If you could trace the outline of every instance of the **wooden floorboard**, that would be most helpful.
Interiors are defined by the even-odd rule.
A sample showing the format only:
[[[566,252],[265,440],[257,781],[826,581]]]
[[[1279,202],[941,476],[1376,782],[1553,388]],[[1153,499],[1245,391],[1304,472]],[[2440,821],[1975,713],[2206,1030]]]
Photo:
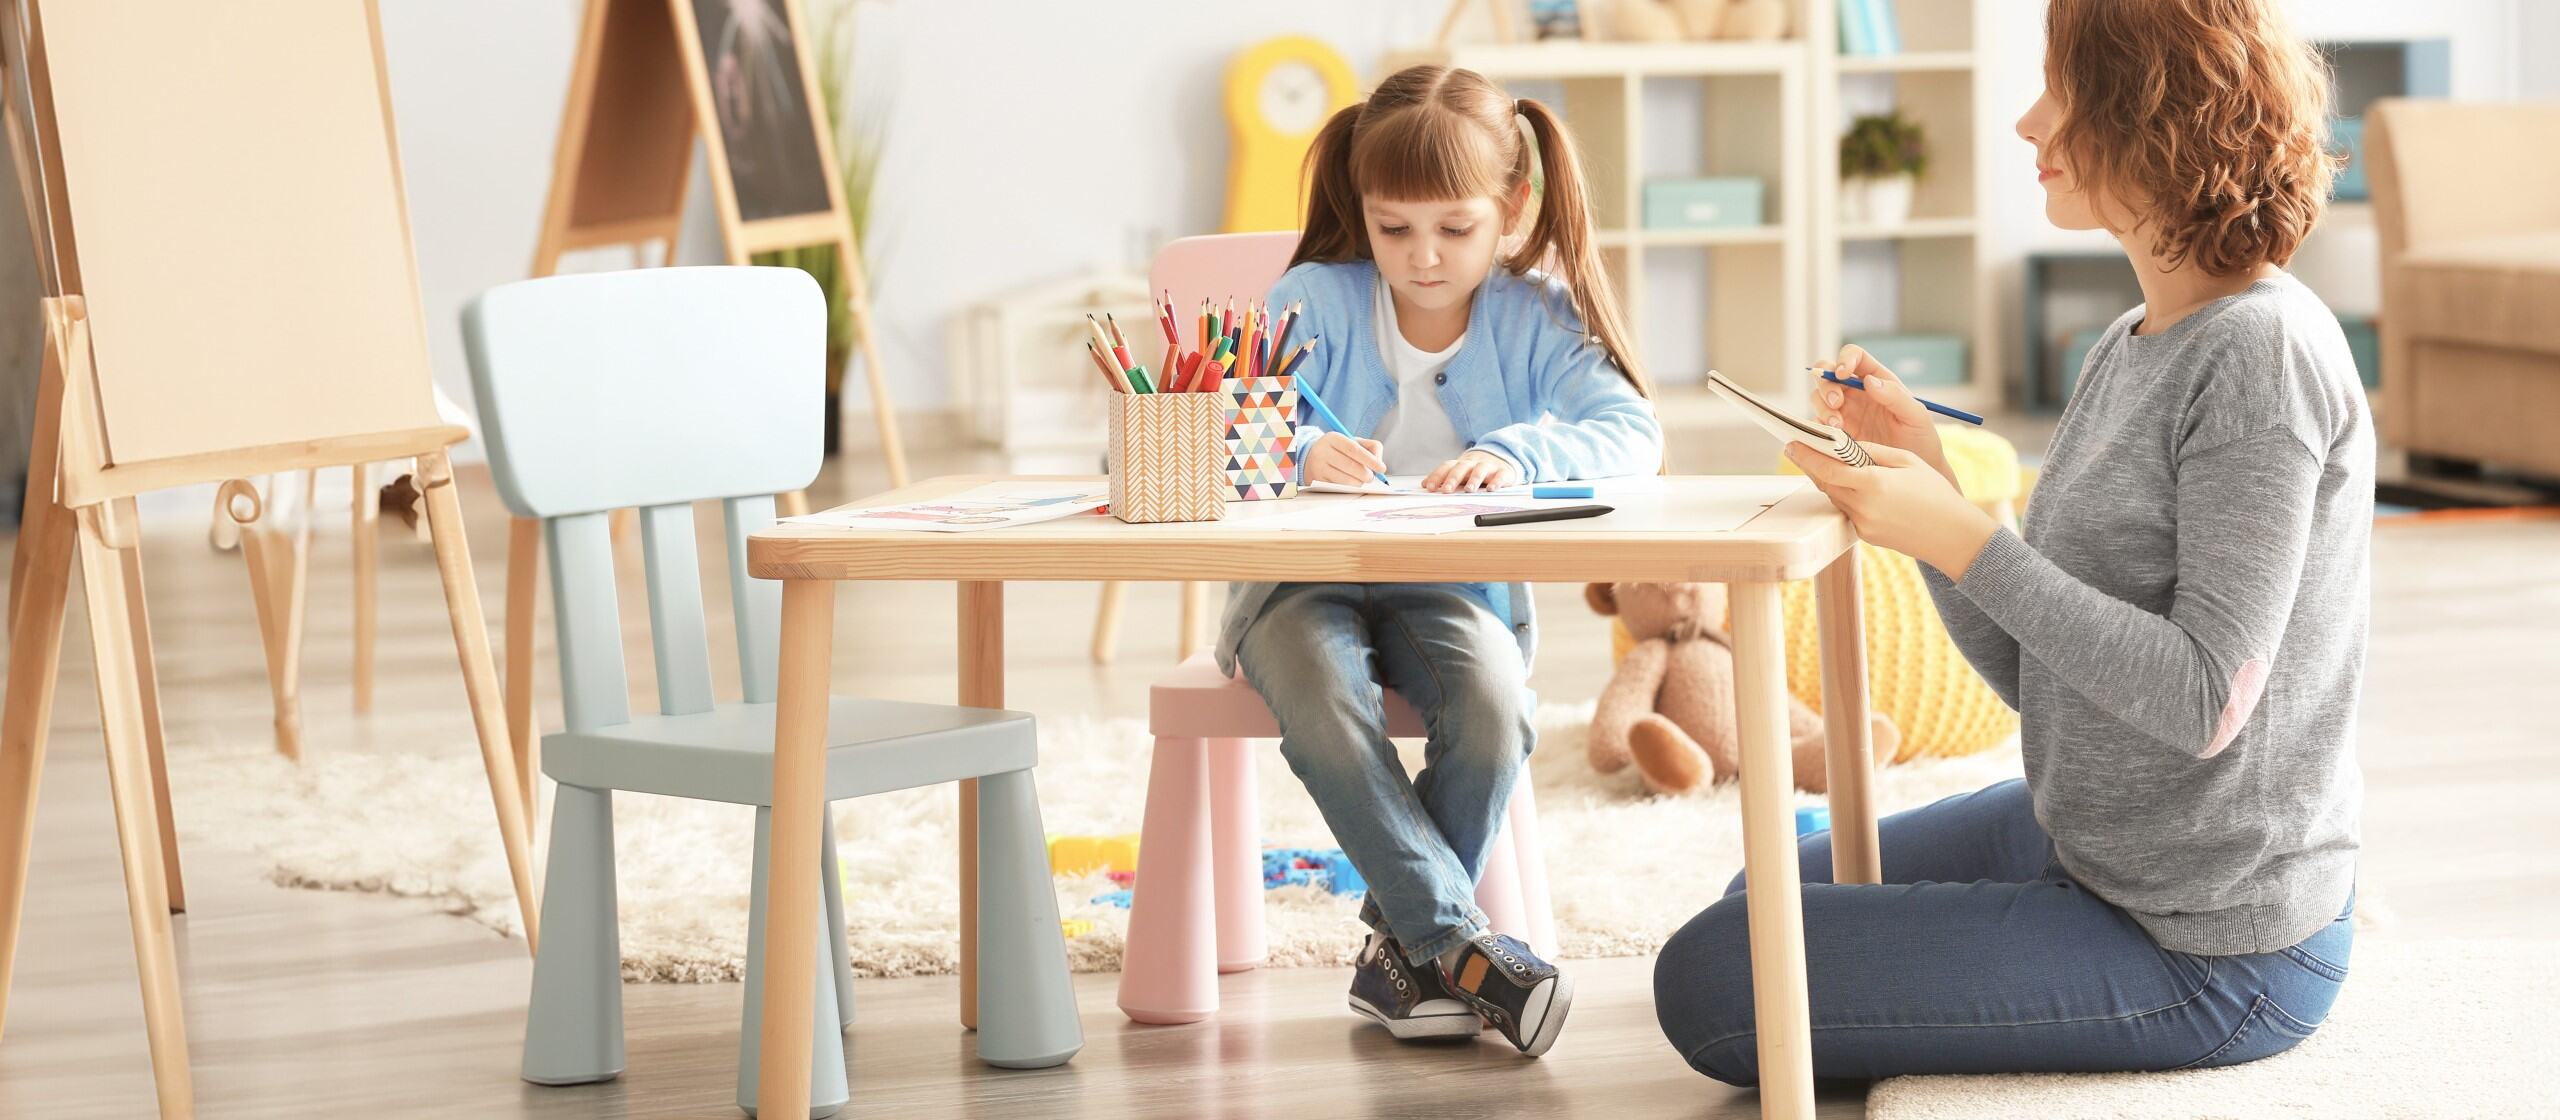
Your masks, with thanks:
[[[514,1077],[530,966],[518,946],[421,901],[273,888],[249,857],[200,843],[185,852],[191,912],[177,921],[201,1115],[212,1117],[692,1117],[733,1115],[738,985],[640,985],[627,988],[629,1073],[608,1085],[546,1090]],[[1348,1016],[1340,969],[1276,970],[1225,977],[1221,1017],[1189,1028],[1136,1028],[1115,1011],[1112,975],[1078,977],[1088,1048],[1063,1069],[1006,1073],[975,1064],[948,978],[861,981],[850,1048],[857,1115],[1074,1117],[1610,1115],[1724,1117],[1756,1116],[1756,1099],[1687,1072],[1653,1022],[1649,961],[1579,961],[1573,1025],[1547,1059],[1523,1061],[1496,1040],[1436,1048],[1398,1046]],[[2560,918],[2560,723],[2544,683],[2560,676],[2560,521],[2384,526],[2375,535],[2376,605],[2364,719],[2368,877],[2405,938],[2544,936]],[[74,617],[42,786],[27,927],[0,1055],[0,1117],[145,1116],[152,1101],[84,634]],[[360,721],[348,713],[346,537],[322,536],[310,608],[305,725],[308,750],[469,750],[470,728],[428,552],[396,539],[385,546],[378,714]],[[239,557],[210,552],[193,515],[151,523],[146,543],[172,750],[268,736],[265,683]],[[1096,668],[1084,656],[1097,586],[1064,582],[1010,593],[1010,704],[1036,712],[1142,716],[1147,678],[1172,658],[1176,601],[1169,585],[1133,587],[1117,665]],[[956,642],[949,585],[847,586],[840,598],[839,690],[947,701]],[[1607,674],[1606,627],[1562,586],[1540,589],[1545,650],[1534,685],[1549,698],[1590,697]],[[498,610],[506,532],[484,475],[464,476],[484,604]],[[1684,469],[1750,468],[1767,450],[1754,440],[1683,455]],[[818,488],[821,501],[879,487],[878,466],[856,460]],[[1002,468],[986,456],[924,455],[919,473]],[[1859,1089],[1826,1087],[1825,1120],[1863,1114]],[[558,720],[547,621],[541,658],[546,723]],[[652,670],[636,629],[629,669],[644,692]],[[734,664],[715,659],[724,689],[734,687]],[[705,591],[725,610],[716,568]]]

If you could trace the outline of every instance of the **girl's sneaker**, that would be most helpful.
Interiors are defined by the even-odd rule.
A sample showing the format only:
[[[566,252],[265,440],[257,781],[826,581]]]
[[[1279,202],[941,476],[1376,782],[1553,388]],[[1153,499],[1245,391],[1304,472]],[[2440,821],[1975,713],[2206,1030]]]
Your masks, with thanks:
[[[1483,1024],[1476,1011],[1448,991],[1435,967],[1415,968],[1394,939],[1372,932],[1359,955],[1348,1001],[1354,1011],[1380,1024],[1399,1040],[1466,1038],[1476,1036]]]
[[[1523,943],[1507,935],[1487,931],[1459,947],[1455,967],[1433,962],[1448,990],[1467,1003],[1527,1056],[1540,1056],[1552,1046],[1570,1009],[1572,982],[1554,966],[1536,957]]]

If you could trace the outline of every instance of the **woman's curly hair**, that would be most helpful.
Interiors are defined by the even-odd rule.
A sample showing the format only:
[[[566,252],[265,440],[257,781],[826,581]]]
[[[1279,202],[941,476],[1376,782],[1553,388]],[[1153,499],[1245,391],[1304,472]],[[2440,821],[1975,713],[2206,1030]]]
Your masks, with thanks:
[[[2211,275],[2226,276],[2289,260],[2322,214],[2339,161],[2326,151],[2330,72],[2324,58],[2291,31],[2277,0],[2052,0],[2047,15],[2046,81],[2062,112],[2050,142],[2068,169],[2102,206],[2129,211],[2135,225],[2148,225],[2154,253],[2171,266],[2191,261]]]

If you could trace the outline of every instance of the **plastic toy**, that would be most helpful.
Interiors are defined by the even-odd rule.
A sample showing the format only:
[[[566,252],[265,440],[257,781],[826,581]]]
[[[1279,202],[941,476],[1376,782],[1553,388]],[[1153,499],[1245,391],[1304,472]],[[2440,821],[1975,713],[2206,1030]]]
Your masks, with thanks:
[[[1113,836],[1087,836],[1063,835],[1050,837],[1048,843],[1049,862],[1054,875],[1081,876],[1096,870],[1131,873],[1137,870],[1139,850],[1139,833],[1130,833]]]
[[[1814,806],[1795,809],[1795,833],[1799,837],[1827,830],[1831,827],[1830,813],[1826,807]]]

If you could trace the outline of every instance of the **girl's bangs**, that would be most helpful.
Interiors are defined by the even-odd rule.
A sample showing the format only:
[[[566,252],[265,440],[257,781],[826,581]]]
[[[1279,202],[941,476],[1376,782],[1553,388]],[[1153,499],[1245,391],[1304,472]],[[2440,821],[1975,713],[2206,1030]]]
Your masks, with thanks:
[[[1507,197],[1511,177],[1509,159],[1485,129],[1455,113],[1432,107],[1389,114],[1361,129],[1354,142],[1350,160],[1353,183],[1360,196],[1398,203]]]

